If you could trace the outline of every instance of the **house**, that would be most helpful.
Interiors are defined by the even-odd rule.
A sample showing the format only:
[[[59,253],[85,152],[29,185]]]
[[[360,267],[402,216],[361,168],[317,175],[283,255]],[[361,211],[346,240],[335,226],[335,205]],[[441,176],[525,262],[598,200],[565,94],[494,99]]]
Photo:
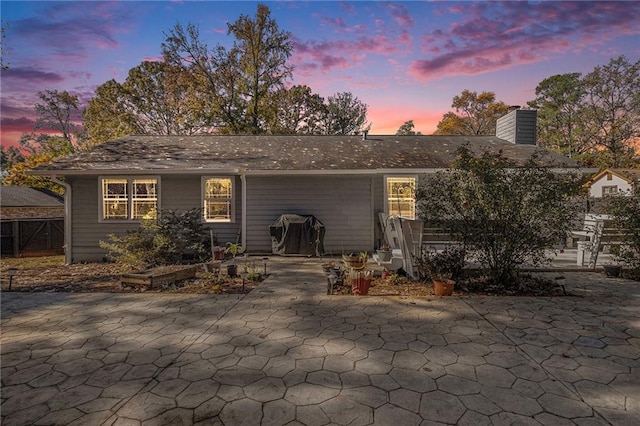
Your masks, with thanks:
[[[611,169],[605,169],[594,175],[584,186],[589,189],[589,196],[595,198],[602,198],[611,195],[629,195],[634,185],[640,184],[640,169]]]
[[[249,253],[270,253],[272,248],[269,226],[283,214],[314,215],[325,227],[324,249],[327,253],[337,255],[347,252],[371,251],[382,243],[383,233],[377,217],[379,212],[415,218],[415,189],[420,177],[449,167],[458,148],[467,145],[477,156],[486,151],[501,152],[507,157],[521,162],[539,150],[535,145],[514,143],[492,136],[234,136],[202,135],[198,136],[129,136],[100,145],[89,151],[77,153],[34,170],[33,174],[63,178],[66,187],[67,229],[67,261],[72,262],[101,260],[106,254],[98,245],[112,233],[120,234],[136,227],[144,216],[153,217],[156,211],[202,208],[205,225],[211,227],[220,242],[240,241]],[[576,167],[574,160],[543,150],[540,160],[550,167]]]
[[[64,202],[61,196],[50,191],[25,187],[0,186],[0,219],[1,251],[2,255],[17,257],[24,256],[63,254],[64,234]]]

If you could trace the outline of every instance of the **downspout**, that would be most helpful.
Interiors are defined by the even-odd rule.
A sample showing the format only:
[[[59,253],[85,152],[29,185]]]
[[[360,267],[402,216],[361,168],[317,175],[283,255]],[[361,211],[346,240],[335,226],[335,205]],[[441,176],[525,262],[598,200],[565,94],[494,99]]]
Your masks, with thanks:
[[[73,259],[72,252],[72,230],[71,226],[72,220],[72,211],[71,207],[72,195],[72,191],[71,186],[67,183],[58,179],[55,175],[51,175],[51,180],[65,188],[65,192],[64,196],[65,206],[64,233],[65,264],[70,265]]]
[[[242,208],[241,217],[241,242],[243,248],[247,251],[247,215],[246,211],[247,201],[247,194],[246,175],[243,171],[240,176],[241,180],[241,210]]]

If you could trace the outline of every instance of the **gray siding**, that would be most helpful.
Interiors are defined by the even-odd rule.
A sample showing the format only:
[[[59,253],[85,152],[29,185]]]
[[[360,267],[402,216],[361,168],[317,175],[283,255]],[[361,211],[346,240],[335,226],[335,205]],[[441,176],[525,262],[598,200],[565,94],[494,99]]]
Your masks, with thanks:
[[[345,252],[368,250],[373,250],[373,221],[372,176],[293,176],[285,177],[263,176],[248,176],[247,181],[247,249],[252,252],[271,253],[271,239],[269,233],[269,227],[280,215],[285,213],[306,215],[311,214],[315,216],[324,224],[326,232],[324,243],[325,251],[336,255]]]
[[[71,177],[66,180],[72,185],[72,244],[73,262],[94,261],[101,261],[107,253],[98,246],[101,240],[107,241],[109,234],[123,235],[128,230],[136,229],[139,225],[137,222],[119,223],[99,222],[99,188],[98,177]],[[180,211],[201,207],[201,176],[162,176],[160,180],[160,209]],[[241,195],[240,178],[235,178],[235,223],[225,223],[205,224],[206,229],[212,227],[219,242],[236,241],[240,227],[241,213]]]
[[[508,114],[499,118],[496,124],[496,136],[515,144],[519,144],[536,145],[536,130],[537,110],[514,110]]]

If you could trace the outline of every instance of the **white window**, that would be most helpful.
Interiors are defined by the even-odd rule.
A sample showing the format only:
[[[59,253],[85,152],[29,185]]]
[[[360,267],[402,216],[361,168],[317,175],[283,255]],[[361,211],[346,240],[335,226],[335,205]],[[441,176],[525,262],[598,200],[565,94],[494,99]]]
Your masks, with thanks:
[[[106,221],[153,219],[157,218],[158,204],[158,178],[101,178],[101,220]]]
[[[610,186],[603,186],[602,189],[602,196],[604,197],[618,194],[618,187],[617,185],[614,185]]]
[[[416,216],[415,211],[416,198],[415,200],[416,177],[387,177],[386,182],[387,212],[390,215],[395,215],[411,219],[415,219]]]
[[[203,179],[203,196],[204,218],[206,222],[234,222],[233,182],[231,177],[208,177]]]

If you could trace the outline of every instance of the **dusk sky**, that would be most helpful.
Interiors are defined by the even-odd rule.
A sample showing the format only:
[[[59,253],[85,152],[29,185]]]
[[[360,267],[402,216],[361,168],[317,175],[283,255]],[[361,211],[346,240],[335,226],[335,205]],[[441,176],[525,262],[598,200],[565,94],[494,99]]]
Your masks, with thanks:
[[[595,66],[607,64],[611,58],[624,55],[633,63],[640,57],[640,5],[636,2],[470,2],[266,1],[281,29],[291,32],[295,49],[291,61],[295,68],[292,84],[305,84],[325,98],[338,92],[350,91],[367,105],[372,134],[394,134],[403,122],[414,119],[417,132],[432,133],[443,114],[450,110],[452,98],[463,90],[496,92],[497,99],[511,105],[524,105],[533,98],[536,84],[552,75],[573,72],[589,73]],[[0,10],[6,37],[2,44],[3,64],[10,67],[1,73],[1,143],[6,146],[14,144],[23,132],[33,131],[38,90],[66,90],[79,96],[85,106],[97,87],[111,78],[123,83],[129,70],[145,60],[159,60],[164,35],[177,23],[198,25],[202,36],[211,47],[218,43],[230,45],[232,38],[226,35],[227,23],[233,22],[242,14],[255,16],[257,1],[187,1],[39,2],[2,0]]]

